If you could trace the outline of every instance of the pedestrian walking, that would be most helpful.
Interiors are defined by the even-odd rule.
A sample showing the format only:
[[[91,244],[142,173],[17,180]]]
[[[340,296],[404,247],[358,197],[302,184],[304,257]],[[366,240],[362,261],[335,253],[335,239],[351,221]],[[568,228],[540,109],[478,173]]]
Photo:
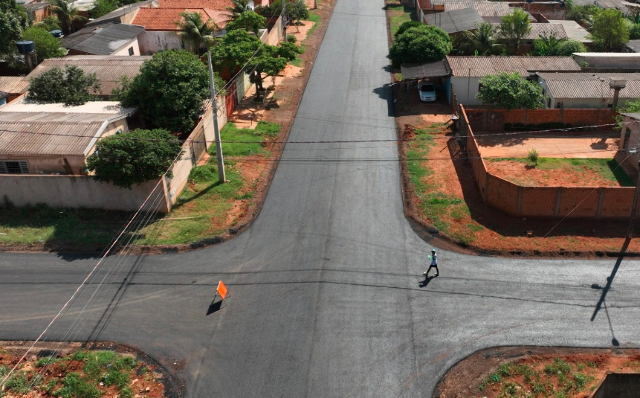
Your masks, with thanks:
[[[432,249],[431,253],[428,257],[431,261],[430,265],[428,269],[423,275],[428,276],[428,274],[431,269],[431,268],[435,268],[436,272],[436,277],[439,276],[439,270],[437,264],[437,257],[436,250]]]

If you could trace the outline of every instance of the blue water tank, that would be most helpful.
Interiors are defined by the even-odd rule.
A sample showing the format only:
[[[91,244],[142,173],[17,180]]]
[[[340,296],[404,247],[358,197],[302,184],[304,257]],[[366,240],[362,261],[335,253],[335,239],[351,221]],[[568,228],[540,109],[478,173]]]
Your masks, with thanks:
[[[32,53],[35,51],[34,46],[34,42],[32,41],[17,41],[16,44],[19,53],[22,54],[27,54]]]
[[[62,31],[60,30],[53,30],[49,32],[53,37],[57,38],[61,38],[62,36]]]

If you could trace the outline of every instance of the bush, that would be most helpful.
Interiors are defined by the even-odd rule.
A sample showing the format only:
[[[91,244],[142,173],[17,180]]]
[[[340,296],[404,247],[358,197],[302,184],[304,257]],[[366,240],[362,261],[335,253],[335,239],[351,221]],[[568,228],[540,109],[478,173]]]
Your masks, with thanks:
[[[61,398],[98,398],[102,395],[99,389],[81,378],[79,374],[75,373],[71,373],[66,376],[63,382],[64,387],[54,391],[54,395]]]
[[[525,79],[517,72],[511,74],[503,72],[495,75],[488,75],[480,80],[481,88],[476,97],[485,104],[496,105],[506,109],[516,109],[520,108],[529,109],[537,109],[543,107],[543,102],[546,98],[541,87],[536,84]]]
[[[23,39],[33,41],[37,55],[38,63],[45,59],[65,56],[67,52],[64,48],[61,47],[59,40],[51,35],[46,29],[39,27],[30,27],[23,32]]]
[[[96,99],[96,95],[99,91],[101,86],[95,74],[85,75],[84,71],[76,66],[66,66],[64,73],[59,67],[53,68],[31,79],[27,100],[31,102],[40,103],[63,103],[68,106],[81,105],[89,101]]]
[[[290,43],[295,44],[297,41],[297,39],[295,35],[287,35],[286,41]]]
[[[532,164],[536,166],[538,165],[539,155],[536,149],[531,149],[528,154],[527,157],[527,158]]]
[[[431,25],[420,24],[420,26],[411,27],[400,34],[396,34],[396,38],[390,48],[389,55],[393,66],[397,68],[404,63],[415,63],[432,62],[442,60],[451,51],[452,47],[451,41],[448,34],[441,29]]]

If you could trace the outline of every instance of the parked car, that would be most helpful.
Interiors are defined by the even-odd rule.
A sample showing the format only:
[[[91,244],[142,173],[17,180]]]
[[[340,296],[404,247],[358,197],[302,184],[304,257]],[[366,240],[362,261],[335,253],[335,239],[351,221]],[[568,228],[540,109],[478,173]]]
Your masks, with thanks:
[[[433,84],[429,82],[420,82],[417,86],[418,92],[419,90],[420,101],[425,102],[432,102],[436,101],[436,93],[435,88]]]

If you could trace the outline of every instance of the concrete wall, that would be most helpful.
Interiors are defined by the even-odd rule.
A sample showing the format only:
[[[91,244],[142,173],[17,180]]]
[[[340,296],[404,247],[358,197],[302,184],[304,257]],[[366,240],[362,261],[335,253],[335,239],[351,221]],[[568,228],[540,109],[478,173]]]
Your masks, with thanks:
[[[628,150],[632,148],[640,148],[640,121],[627,116],[625,116],[620,138],[621,150]],[[640,159],[640,150],[638,152],[629,156],[627,164],[632,165],[633,170],[637,172]]]
[[[453,76],[451,78],[451,85],[452,91],[456,96],[459,103],[466,106],[473,105],[482,105],[482,102],[475,97],[479,91],[479,86],[481,77]]]
[[[141,55],[139,43],[138,39],[136,38],[129,43],[120,50],[116,52],[111,54],[113,56],[139,56]],[[129,49],[132,48],[133,50],[133,54],[129,54]]]
[[[469,109],[465,107],[465,112],[475,132],[491,132],[504,130],[505,124],[540,124],[558,122],[568,124],[577,127],[610,124],[614,124],[617,113],[614,109],[516,109],[509,110],[499,109]],[[614,126],[603,126],[592,130],[610,131]]]
[[[88,176],[46,176],[24,175],[0,175],[0,192],[8,197],[11,202],[18,206],[23,206],[29,204],[45,203],[53,207],[94,208],[109,210],[136,211],[157,184],[157,180],[148,182],[128,189],[118,187],[108,183],[101,183]],[[160,205],[160,212],[167,212],[168,208],[166,202]]]
[[[632,53],[575,53],[574,58],[578,65],[582,65],[586,62],[589,67],[609,68],[628,69],[640,69],[640,54]]]
[[[262,36],[261,39],[263,42],[269,45],[276,45],[283,40],[283,33],[282,18],[278,16],[278,18],[271,29],[267,34]],[[292,28],[288,27],[288,30]]]
[[[488,172],[477,143],[474,132],[474,119],[469,115],[476,111],[490,112],[483,110],[467,110],[461,105],[458,111],[460,117],[459,126],[460,135],[465,143],[467,158],[471,164],[473,173],[484,202],[509,214],[520,217],[533,217],[556,218],[562,217],[577,218],[626,218],[630,213],[635,188],[631,187],[526,187],[515,184]],[[477,117],[475,120],[484,120]],[[499,110],[507,114],[505,110]]]
[[[142,55],[152,55],[160,51],[164,51],[174,49],[184,49],[184,45],[181,38],[176,32],[168,31],[144,31],[139,37],[139,50]]]

